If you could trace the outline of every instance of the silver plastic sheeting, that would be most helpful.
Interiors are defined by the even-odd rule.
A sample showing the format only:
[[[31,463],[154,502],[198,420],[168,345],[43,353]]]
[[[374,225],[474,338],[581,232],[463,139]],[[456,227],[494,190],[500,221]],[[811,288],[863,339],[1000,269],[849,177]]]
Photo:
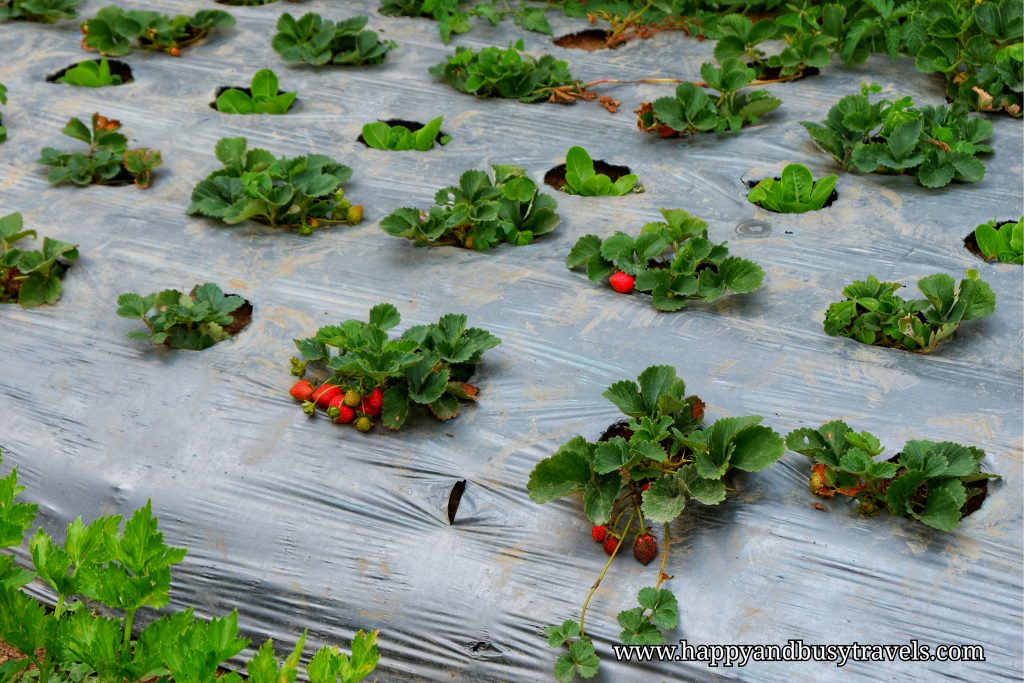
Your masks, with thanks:
[[[11,91],[3,114],[11,139],[0,147],[0,214],[21,210],[30,229],[81,245],[82,259],[69,271],[59,305],[31,310],[0,308],[0,439],[6,467],[17,464],[51,534],[78,515],[126,514],[151,498],[169,542],[190,549],[174,577],[174,606],[194,604],[207,616],[238,609],[243,630],[259,645],[267,635],[289,646],[308,625],[308,648],[348,643],[356,629],[381,629],[379,680],[545,681],[559,652],[547,648],[541,627],[574,618],[605,560],[575,499],[539,506],[528,499],[526,481],[533,466],[577,433],[593,439],[620,416],[600,392],[652,364],[672,364],[709,406],[708,418],[759,413],[779,433],[839,418],[878,435],[893,454],[909,438],[953,440],[986,449],[985,469],[1003,474],[983,507],[948,535],[893,517],[863,518],[838,500],[817,511],[806,485],[807,459],[791,453],[767,471],[741,478],[739,490],[718,508],[695,506],[672,526],[671,587],[681,602],[679,638],[694,644],[879,643],[982,644],[984,662],[758,663],[714,670],[700,663],[616,663],[610,651],[620,632],[614,618],[658,572],[618,559],[590,606],[586,624],[602,656],[601,681],[824,681],[1019,680],[1022,672],[1022,281],[1019,266],[986,265],[964,250],[961,240],[977,223],[1021,215],[1021,122],[997,116],[984,182],[926,191],[911,178],[848,174],[812,146],[799,121],[823,119],[832,103],[869,81],[923,104],[943,101],[942,79],[916,73],[910,60],[874,57],[860,68],[831,67],[812,79],[769,87],[785,104],[739,135],[671,141],[636,132],[632,108],[671,91],[666,85],[618,86],[605,91],[624,102],[616,116],[591,103],[563,106],[473,99],[426,74],[447,52],[432,21],[379,16],[374,0],[230,7],[239,24],[174,57],[132,53],[133,84],[96,90],[45,83],[45,76],[85,57],[75,22],[46,26],[9,23],[0,27],[0,79]],[[287,393],[293,338],[309,336],[321,325],[360,317],[381,300],[399,307],[403,329],[453,311],[504,339],[480,367],[481,401],[450,423],[419,416],[400,432],[363,434],[303,415]],[[638,172],[646,193],[618,198],[581,198],[556,193],[562,224],[532,246],[474,253],[451,248],[424,249],[382,233],[378,220],[400,206],[428,207],[438,187],[455,183],[463,170],[513,162],[539,181],[572,144]],[[709,221],[711,237],[765,267],[763,290],[670,314],[655,312],[644,295],[620,296],[564,268],[564,257],[581,234],[637,230],[664,208],[683,208]],[[219,165],[212,152],[218,138],[241,135],[281,156],[323,152],[355,169],[347,192],[367,209],[364,224],[303,237],[251,223],[232,228],[185,213],[193,186]],[[872,274],[909,285],[933,271],[959,276],[976,267],[998,294],[996,315],[964,325],[953,341],[928,356],[866,346],[822,332],[823,313],[845,284]],[[254,302],[254,322],[239,337],[202,352],[165,351],[126,338],[134,323],[115,316],[116,296],[208,281]],[[36,158],[42,146],[73,147],[59,132],[68,118],[96,111],[121,120],[132,144],[161,149],[165,162],[151,189],[50,187]],[[281,12],[318,11],[333,19],[368,13],[371,27],[401,44],[379,67],[319,68],[284,64],[269,43]],[[541,34],[522,34],[528,49],[565,58],[578,78],[697,77],[714,44],[663,32],[613,51],[589,53],[556,48]],[[746,202],[744,181],[776,174],[788,162],[804,162],[817,176],[839,171],[838,200],[827,210],[801,215],[770,214]],[[278,117],[222,115],[208,107],[219,85],[246,86],[255,70],[270,65],[300,98],[293,113]],[[355,142],[363,123],[392,117],[425,121],[438,114],[453,141],[428,153],[375,151]],[[480,25],[455,43],[480,47],[521,37],[509,21],[496,29]],[[123,5],[189,13],[213,3],[156,0]],[[460,479],[468,482],[453,526],[447,520],[448,493]],[[584,23],[552,15],[556,33],[585,29]],[[85,1],[86,18],[105,3]],[[753,218],[771,229],[739,227]]]

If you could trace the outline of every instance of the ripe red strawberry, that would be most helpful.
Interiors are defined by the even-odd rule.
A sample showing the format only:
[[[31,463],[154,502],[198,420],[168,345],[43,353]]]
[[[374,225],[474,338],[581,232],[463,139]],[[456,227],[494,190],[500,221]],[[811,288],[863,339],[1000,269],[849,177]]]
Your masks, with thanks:
[[[643,491],[647,491],[650,487],[650,482],[647,482],[642,485],[641,489],[642,493]]]
[[[633,291],[635,282],[635,278],[621,271],[618,271],[610,277],[609,282],[613,289],[618,293],[627,294]]]
[[[311,400],[314,390],[312,384],[307,380],[301,380],[296,382],[290,390],[290,395],[298,401],[303,402]]]
[[[592,538],[597,542],[603,542],[607,535],[607,528],[603,525],[597,525],[592,527]]]
[[[382,412],[383,398],[383,391],[379,388],[375,388],[371,393],[362,398],[360,411],[371,416],[377,416]]]
[[[352,422],[355,418],[355,411],[342,403],[338,408],[338,414],[334,419],[335,422],[341,424],[346,424]]]
[[[603,548],[605,553],[610,556],[613,555],[620,541],[614,534],[608,534],[603,542]]]
[[[326,382],[316,389],[313,394],[312,399],[318,406],[324,409],[328,408],[332,399],[341,394],[341,389],[335,385]]]
[[[636,537],[633,547],[633,552],[635,559],[644,565],[648,564],[657,554],[657,546],[654,537],[648,533],[643,533]]]

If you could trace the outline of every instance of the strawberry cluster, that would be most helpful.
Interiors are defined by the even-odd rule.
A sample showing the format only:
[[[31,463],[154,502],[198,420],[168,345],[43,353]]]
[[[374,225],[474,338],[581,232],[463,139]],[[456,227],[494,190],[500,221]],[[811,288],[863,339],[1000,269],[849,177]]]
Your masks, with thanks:
[[[311,416],[315,414],[317,408],[324,410],[333,421],[340,424],[353,423],[360,432],[368,432],[373,426],[372,418],[380,416],[383,406],[383,391],[379,386],[366,394],[362,394],[358,389],[325,382],[315,387],[308,379],[302,379],[293,385],[290,391],[291,396],[302,403],[303,412]]]
[[[657,554],[657,545],[654,537],[647,530],[636,536],[633,546],[633,553],[635,560],[646,566]],[[592,537],[594,541],[601,543],[606,554],[612,557],[623,540],[605,525],[597,525],[592,527]]]

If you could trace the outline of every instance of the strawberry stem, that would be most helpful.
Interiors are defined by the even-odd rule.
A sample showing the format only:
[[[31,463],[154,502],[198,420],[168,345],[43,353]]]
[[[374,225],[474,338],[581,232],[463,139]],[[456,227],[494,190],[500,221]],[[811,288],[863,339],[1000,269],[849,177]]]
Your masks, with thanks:
[[[670,539],[669,534],[669,527],[668,523],[664,523],[663,527],[664,541],[664,545],[658,580],[654,589],[658,589],[663,582],[668,578],[665,573],[665,569],[669,550]]]
[[[626,533],[623,533],[618,543],[606,562],[602,571],[588,593],[581,610],[580,622],[580,636],[584,638],[585,634],[584,626],[586,610],[591,599],[600,585],[612,562],[623,544]],[[625,531],[628,532],[633,520],[633,514],[632,512],[627,522]]]

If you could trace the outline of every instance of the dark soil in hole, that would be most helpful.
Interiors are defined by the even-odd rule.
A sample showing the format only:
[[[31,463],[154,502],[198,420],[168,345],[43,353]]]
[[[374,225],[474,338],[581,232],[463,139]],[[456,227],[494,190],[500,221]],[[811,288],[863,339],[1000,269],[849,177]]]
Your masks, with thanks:
[[[268,4],[278,1],[276,0],[259,0],[256,2],[241,0],[215,0],[216,3],[224,5],[235,6],[256,6]],[[295,2],[299,0],[289,0]]]
[[[631,173],[631,171],[628,166],[615,165],[607,163],[602,160],[593,160],[595,173],[607,175],[613,183],[620,178]],[[565,176],[566,174],[566,166],[564,163],[556,166],[544,174],[544,183],[562,192],[566,184]]]
[[[453,526],[459,505],[467,484],[466,480],[460,480],[455,483],[450,493],[447,510],[448,514],[449,524]]]
[[[611,32],[603,29],[587,29],[577,32],[563,35],[553,39],[553,43],[557,46],[570,49],[579,49],[589,51],[594,51],[604,49],[616,49],[625,43],[619,43],[610,47],[607,43],[608,38],[611,36]]]
[[[222,329],[230,336],[236,336],[251,323],[253,312],[253,306],[247,299],[243,304],[231,314],[233,318],[233,322]],[[225,296],[233,296],[229,292]]]
[[[476,371],[476,365],[461,363],[463,364],[450,364],[450,381],[462,382],[467,383],[472,379]]]
[[[765,67],[758,76],[758,80],[763,80],[772,81],[785,78],[793,81],[802,80],[820,74],[820,70],[816,67],[809,66],[805,68],[801,74],[797,77],[789,76],[782,76],[782,67]]]
[[[416,121],[400,119],[389,119],[385,120],[378,120],[392,127],[398,126],[402,126],[414,133],[424,127],[424,123]],[[441,145],[441,139],[448,135],[442,130],[439,130],[434,141],[436,145]],[[361,133],[357,138],[357,142],[369,147]]]
[[[111,179],[104,181],[101,183],[91,183],[94,184],[100,184],[108,186],[121,186],[134,184],[134,177],[123,165],[118,174]]]
[[[122,82],[118,85],[123,85],[134,81],[130,65],[119,60],[108,58],[107,60],[111,74],[120,76]],[[76,62],[46,77],[46,82],[55,83],[70,70],[82,62]],[[90,60],[97,64],[101,63],[100,59]]]
[[[834,189],[819,211],[820,210],[830,207],[839,197],[838,192]],[[745,181],[746,186],[751,189],[755,187],[762,179],[757,179],[755,180],[751,180]],[[756,204],[757,206],[773,213],[785,213],[783,212],[778,212],[763,206],[760,204]],[[774,180],[781,181],[781,177],[774,177]]]
[[[975,235],[975,231],[972,230],[963,240],[964,245],[967,250],[977,257],[987,262],[994,262],[999,260],[997,259],[990,259],[985,256],[978,245]],[[1009,220],[996,223],[995,227],[998,229],[1005,225],[1015,223],[1016,221]]]
[[[219,86],[216,91],[213,101],[211,101],[209,105],[212,109],[217,110],[216,101],[226,90],[238,90],[244,93],[251,98],[252,94],[251,88],[239,86]],[[290,111],[294,110],[299,101],[297,98],[293,102]],[[278,90],[277,94],[280,95],[284,94],[288,91]]]

